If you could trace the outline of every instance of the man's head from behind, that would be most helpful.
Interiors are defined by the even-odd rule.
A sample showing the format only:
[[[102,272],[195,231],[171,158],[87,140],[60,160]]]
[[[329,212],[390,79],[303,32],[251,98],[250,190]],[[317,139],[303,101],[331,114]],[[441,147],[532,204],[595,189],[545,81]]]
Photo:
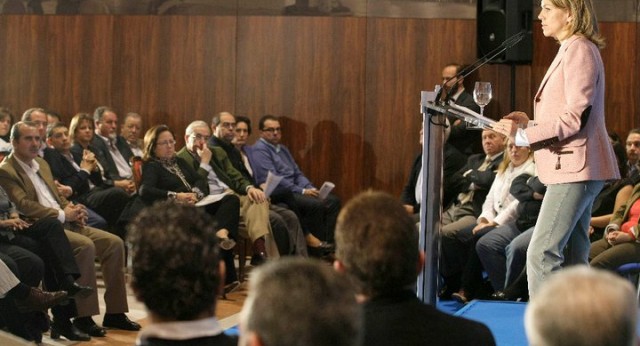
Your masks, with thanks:
[[[544,283],[538,293],[532,297],[525,314],[525,326],[530,345],[539,346],[585,346],[608,345],[630,346],[637,344],[635,331],[638,305],[633,288],[629,282],[615,274],[585,266],[577,266],[556,272]]]
[[[251,276],[249,294],[242,311],[240,320],[241,338],[239,345],[286,346],[342,346],[358,344],[361,325],[360,308],[355,299],[354,293],[344,279],[327,265],[313,260],[301,258],[285,258],[259,267]]]
[[[353,278],[360,294],[368,298],[398,292],[405,289],[416,281],[417,275],[424,262],[423,254],[419,251],[418,240],[418,233],[414,222],[397,199],[387,193],[371,191],[367,191],[358,195],[348,202],[339,215],[336,227],[336,261],[334,265],[338,271],[344,271]]]
[[[215,222],[203,209],[167,202],[163,202],[142,210],[129,227],[129,239],[132,245],[132,286],[137,298],[145,304],[153,319],[167,321],[182,321],[200,319],[214,316],[217,295],[221,288],[221,278],[224,274],[224,265],[220,262],[215,231]]]

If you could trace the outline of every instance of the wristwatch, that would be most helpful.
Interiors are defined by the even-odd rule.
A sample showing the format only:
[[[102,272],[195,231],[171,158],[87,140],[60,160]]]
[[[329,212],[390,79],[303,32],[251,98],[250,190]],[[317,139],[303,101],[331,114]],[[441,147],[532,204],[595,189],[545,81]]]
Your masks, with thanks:
[[[167,193],[167,197],[170,199],[174,200],[177,199],[177,193],[172,191],[168,191]]]

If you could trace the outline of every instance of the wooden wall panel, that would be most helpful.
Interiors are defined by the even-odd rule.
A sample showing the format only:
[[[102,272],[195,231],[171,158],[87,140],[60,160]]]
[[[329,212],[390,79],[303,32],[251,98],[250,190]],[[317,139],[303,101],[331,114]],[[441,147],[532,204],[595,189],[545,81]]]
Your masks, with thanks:
[[[212,114],[225,110],[249,116],[256,122],[265,113],[283,116],[285,142],[292,150],[303,170],[319,185],[325,180],[335,181],[339,195],[345,199],[368,187],[386,190],[397,195],[403,186],[411,161],[419,151],[417,135],[420,124],[419,97],[421,90],[432,90],[440,81],[441,67],[450,62],[470,63],[476,60],[475,21],[462,19],[432,19],[222,16],[13,16],[0,16],[0,105],[9,106],[18,114],[28,107],[39,105],[61,111],[67,121],[76,111],[91,111],[98,105],[109,104],[121,112],[137,111],[145,117],[145,125],[167,123],[175,130],[182,146],[181,134],[188,123],[195,119],[209,120]],[[640,88],[639,23],[607,23],[600,25],[610,44],[602,53],[607,75],[607,125],[624,136],[630,127],[639,127]],[[531,99],[558,47],[555,41],[542,37],[539,22],[534,22],[534,62],[516,68],[516,109],[531,112]],[[511,111],[511,67],[506,65],[486,65],[467,79],[469,89],[475,80],[489,80],[495,85],[495,98],[487,108],[488,115],[497,118]]]
[[[362,127],[364,116],[365,40],[365,20],[355,18],[243,17],[238,24],[238,81],[236,114],[248,115],[254,122],[254,138],[258,138],[258,119],[266,113],[283,117],[283,141],[292,151],[301,168],[318,187],[326,180],[335,182],[337,194],[345,197],[352,195],[368,184],[364,175],[368,169],[365,158],[366,144],[362,142]]]

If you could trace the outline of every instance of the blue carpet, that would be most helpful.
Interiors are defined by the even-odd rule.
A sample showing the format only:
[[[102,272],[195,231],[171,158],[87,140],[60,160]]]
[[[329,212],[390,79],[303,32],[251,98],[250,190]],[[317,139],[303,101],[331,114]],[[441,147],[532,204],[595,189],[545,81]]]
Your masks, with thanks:
[[[524,314],[527,303],[510,302],[482,301],[474,300],[453,314],[459,316],[484,323],[492,332],[498,346],[526,346],[527,342],[524,327]]]

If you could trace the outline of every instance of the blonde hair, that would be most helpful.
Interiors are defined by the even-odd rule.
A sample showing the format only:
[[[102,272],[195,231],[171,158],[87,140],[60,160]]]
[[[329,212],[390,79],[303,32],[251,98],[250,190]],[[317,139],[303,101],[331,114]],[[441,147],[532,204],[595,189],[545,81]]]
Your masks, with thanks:
[[[604,37],[599,32],[598,24],[593,5],[591,0],[549,0],[552,5],[558,8],[569,11],[573,18],[573,20],[568,23],[568,29],[569,35],[578,34],[583,36],[593,42],[599,49],[603,49],[606,46]]]

